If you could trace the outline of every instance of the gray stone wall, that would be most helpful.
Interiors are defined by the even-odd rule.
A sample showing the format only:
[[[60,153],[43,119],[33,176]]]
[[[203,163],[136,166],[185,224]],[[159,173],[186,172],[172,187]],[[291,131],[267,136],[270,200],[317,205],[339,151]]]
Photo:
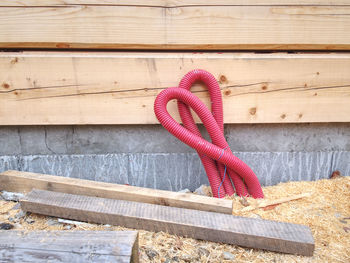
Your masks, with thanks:
[[[194,151],[171,135],[159,125],[120,125],[118,126],[38,126],[0,127],[0,171],[13,169],[110,182],[134,185],[175,191],[185,188],[194,189],[202,184],[209,184],[199,159]],[[225,125],[225,135],[232,150],[254,170],[263,185],[271,185],[292,180],[315,180],[329,177],[333,170],[338,170],[344,175],[350,175],[350,124],[342,124],[268,124],[246,125]],[[206,131],[201,126],[202,133]]]

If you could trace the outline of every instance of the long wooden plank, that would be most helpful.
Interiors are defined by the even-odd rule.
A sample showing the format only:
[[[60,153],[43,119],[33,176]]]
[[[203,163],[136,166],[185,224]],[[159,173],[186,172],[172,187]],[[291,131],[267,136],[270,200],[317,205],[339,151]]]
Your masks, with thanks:
[[[207,211],[230,214],[232,213],[232,201],[228,200],[213,198],[199,195],[145,188],[86,180],[80,179],[25,172],[15,171],[7,171],[0,174],[0,190],[19,192],[29,192],[34,188],[44,190],[56,191],[66,193],[100,197],[140,202],[176,207]]]
[[[212,3],[205,2],[202,0],[147,0],[147,2],[140,0],[128,0],[127,5],[137,6],[140,5],[154,7],[172,8],[186,6],[196,6],[200,5],[205,6],[227,6],[244,5],[253,6],[270,5],[274,6],[278,5],[299,6],[297,5],[306,6],[312,6],[316,5],[327,6],[331,5],[334,6],[349,6],[350,4],[348,0],[233,0],[216,0]],[[14,6],[28,7],[41,6],[48,6],[46,5],[55,6],[78,5],[106,5],[117,6],[126,5],[125,0],[14,0],[1,0],[1,6],[7,6],[5,7]]]
[[[39,190],[34,189],[21,201],[21,207],[26,211],[47,215],[98,223],[118,225],[130,228],[142,229],[152,231],[165,231],[169,233],[193,238],[238,245],[242,246],[269,250],[287,253],[292,253],[309,256],[313,255],[314,243],[310,229],[306,226],[280,222],[249,218],[235,217],[231,215],[164,206],[126,201],[83,196]]]
[[[187,53],[90,53],[24,52],[26,53],[0,53],[0,125],[98,124],[151,124],[158,123],[153,111],[153,104],[156,96],[163,88],[177,86],[182,76],[190,70],[200,67],[209,71],[219,80],[222,91],[224,103],[224,123],[287,123],[310,122],[350,122],[350,73],[350,53],[326,54],[286,54],[212,53],[197,54]],[[192,90],[209,106],[207,92],[199,86]],[[175,101],[167,106],[171,114],[179,120]]]
[[[61,1],[40,0],[37,4],[32,1],[14,1],[10,5],[8,0],[0,7],[0,48],[89,48],[108,49],[112,48],[125,49],[242,49],[283,49],[321,49],[350,50],[350,5],[343,0],[339,1],[301,1],[251,1],[247,4],[242,1],[221,1],[217,4],[209,3],[205,0],[192,2],[188,4],[184,1],[152,1],[149,5],[140,1],[106,1],[96,5],[97,1],[83,1],[79,0]]]
[[[138,231],[46,231],[0,231],[0,262],[31,262],[35,263],[44,262],[117,262],[123,263],[138,262]]]

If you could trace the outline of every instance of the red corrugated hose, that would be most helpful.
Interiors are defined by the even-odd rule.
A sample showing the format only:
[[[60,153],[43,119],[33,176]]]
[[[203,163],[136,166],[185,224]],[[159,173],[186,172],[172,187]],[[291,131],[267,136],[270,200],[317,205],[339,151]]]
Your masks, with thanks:
[[[205,70],[197,69],[186,74],[182,79],[178,87],[168,88],[160,92],[155,101],[154,106],[155,115],[164,128],[180,140],[196,150],[205,168],[214,197],[222,198],[226,195],[232,195],[235,193],[240,196],[251,196],[255,198],[263,198],[264,196],[259,181],[251,168],[232,153],[224,137],[223,110],[222,98],[220,88],[214,76]],[[201,82],[207,86],[211,101],[211,112],[200,99],[189,91],[195,82]],[[212,142],[211,143],[202,138],[201,134],[190,112],[190,107],[198,115],[207,130]],[[167,110],[167,104],[171,99],[176,99],[183,126],[173,119]]]

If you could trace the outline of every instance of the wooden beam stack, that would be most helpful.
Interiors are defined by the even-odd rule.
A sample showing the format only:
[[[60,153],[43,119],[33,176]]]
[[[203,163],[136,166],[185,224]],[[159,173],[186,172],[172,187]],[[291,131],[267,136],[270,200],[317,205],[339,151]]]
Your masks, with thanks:
[[[289,123],[312,122],[349,122],[350,54],[338,52],[350,50],[350,3],[345,0],[238,0],[218,0],[209,3],[203,0],[153,0],[145,2],[137,0],[63,0],[24,0],[18,1],[2,0],[0,7],[0,47],[14,53],[0,53],[0,100],[7,103],[0,103],[0,125],[148,124],[158,123],[153,113],[153,103],[156,96],[162,89],[176,85],[185,73],[195,68],[202,68],[212,72],[220,84],[224,100],[225,123]],[[199,87],[193,91],[208,104],[207,94],[203,88]],[[173,103],[168,109],[178,119],[175,107]],[[35,49],[35,52],[16,52],[24,48]],[[114,51],[104,53],[88,51],[90,49]],[[271,53],[258,54],[253,51],[262,51]],[[77,53],[72,51],[77,49],[86,51]],[[39,51],[44,48],[52,51]],[[197,53],[215,50],[210,53]]]

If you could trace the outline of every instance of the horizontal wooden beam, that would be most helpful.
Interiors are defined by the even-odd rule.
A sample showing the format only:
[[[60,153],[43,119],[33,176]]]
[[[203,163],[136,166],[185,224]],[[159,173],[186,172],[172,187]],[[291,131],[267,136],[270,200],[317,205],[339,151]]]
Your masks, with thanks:
[[[162,231],[172,234],[211,241],[231,244],[254,248],[263,249],[286,253],[290,253],[311,256],[314,249],[314,241],[310,229],[306,226],[258,219],[237,217],[231,215],[164,206],[133,202],[67,194],[40,190],[33,190],[20,202],[23,210],[35,213],[97,223],[118,225],[130,228],[142,229],[155,232]]]
[[[120,263],[138,262],[138,235],[137,231],[0,231],[0,257],[2,262],[32,262],[34,263],[47,262],[122,262]]]
[[[156,95],[164,88],[177,86],[182,76],[192,69],[199,68],[206,69],[216,77],[222,90],[224,106],[224,123],[287,123],[310,122],[350,122],[350,53],[294,54],[278,53],[268,54],[234,53],[118,53],[29,52],[15,53],[0,53],[0,125],[101,124],[154,124],[158,123],[153,111],[153,105]],[[207,91],[197,86],[191,90],[209,106]],[[169,112],[179,121],[175,100],[168,105]]]
[[[265,5],[278,6],[284,5],[289,6],[312,6],[316,5],[329,6],[350,6],[349,1],[345,0],[217,0],[213,3],[209,3],[202,0],[147,0],[147,2],[140,0],[130,0],[126,2],[123,0],[15,0],[17,1],[9,0],[1,0],[1,6],[12,7],[20,6],[23,7],[46,6],[60,6],[81,5],[116,6],[130,5],[131,6],[145,6],[163,8],[172,8],[186,6],[234,6],[238,5],[255,6],[261,6]]]
[[[7,171],[0,174],[0,190],[16,192],[29,192],[34,188],[44,190],[56,191],[65,193],[108,198],[148,203],[176,207],[215,212],[230,214],[232,213],[232,200],[219,199],[205,196],[168,191],[131,186],[108,183],[72,178],[25,172],[15,171]]]
[[[38,1],[30,0],[24,1],[2,1],[0,8],[0,48],[83,48],[106,49],[208,49],[212,50],[223,49],[238,49],[242,50],[253,49],[269,50],[273,49],[286,50],[294,49],[307,50],[323,49],[350,50],[350,4],[344,0],[334,1],[321,0],[311,1],[283,0],[279,1],[273,0],[230,1],[220,1],[209,4],[206,0],[184,1],[153,0],[147,3],[138,0],[134,1],[118,0],[101,1],[91,0],[84,1],[80,0],[55,1],[45,0]]]

